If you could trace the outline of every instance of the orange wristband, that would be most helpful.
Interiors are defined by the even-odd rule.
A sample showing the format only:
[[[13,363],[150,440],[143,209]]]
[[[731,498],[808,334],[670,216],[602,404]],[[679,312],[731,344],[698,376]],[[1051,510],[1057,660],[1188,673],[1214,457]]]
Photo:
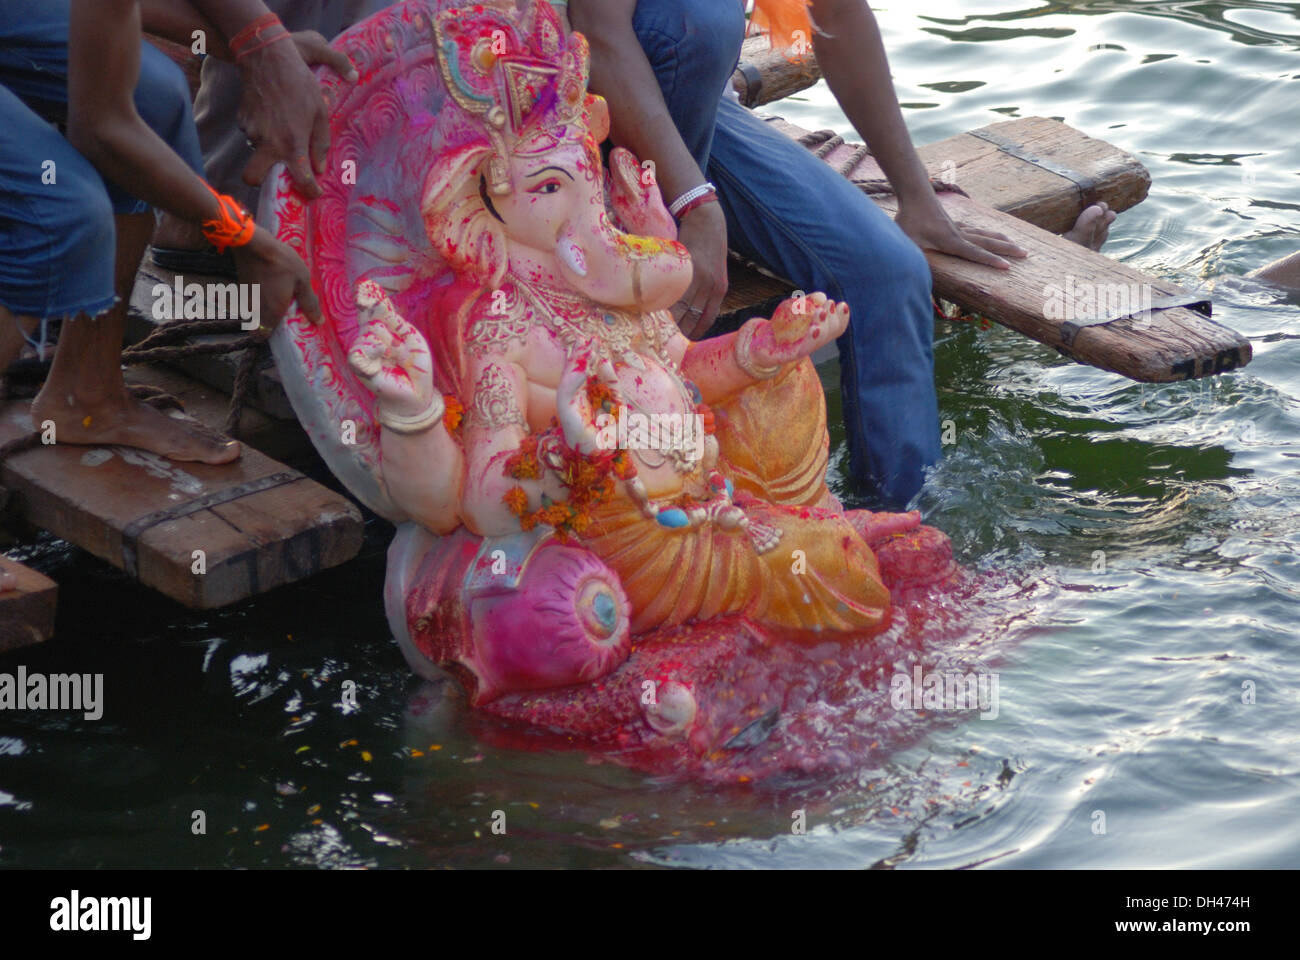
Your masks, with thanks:
[[[228,46],[233,56],[237,59],[244,53],[249,52],[248,48],[265,40],[267,32],[273,32],[277,29],[287,32],[278,16],[273,13],[269,13],[252,22],[230,39]]]
[[[216,219],[204,221],[202,227],[204,236],[216,249],[218,253],[224,253],[227,249],[246,246],[251,242],[258,227],[252,216],[237,203],[232,197],[220,194],[209,185],[204,184],[218,202],[220,216]]]

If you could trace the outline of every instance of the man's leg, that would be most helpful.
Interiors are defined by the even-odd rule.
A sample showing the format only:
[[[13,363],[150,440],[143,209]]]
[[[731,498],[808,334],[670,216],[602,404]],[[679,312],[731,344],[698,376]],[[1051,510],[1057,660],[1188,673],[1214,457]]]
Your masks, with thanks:
[[[135,400],[127,393],[121,367],[121,353],[130,290],[154,225],[152,213],[117,216],[116,285],[120,302],[106,313],[94,317],[83,315],[63,325],[51,373],[31,409],[34,425],[54,422],[56,442],[79,444],[117,444],[149,450],[175,460],[225,464],[239,457],[241,445],[179,418],[173,418]]]
[[[634,12],[633,27],[655,73],[668,110],[680,135],[702,171],[706,168],[714,135],[718,103],[736,67],[745,29],[742,5],[736,0],[640,0]]]
[[[925,468],[940,460],[937,400],[933,377],[933,314],[930,271],[922,253],[880,209],[837,172],[735,102],[727,99],[720,104],[707,175],[716,183],[727,218],[730,246],[810,292],[820,291],[851,306],[851,329],[839,340],[844,411],[853,476],[873,484],[887,506],[905,505],[922,486]]]
[[[46,120],[39,116],[8,88],[0,85],[0,162],[0,327],[0,376],[19,354],[25,337],[37,329],[41,320],[103,313],[114,304],[112,261],[114,232],[111,208],[98,173]]]
[[[1253,272],[1248,276],[1300,291],[1300,251],[1268,265]]]
[[[0,300],[14,315],[41,318],[65,317],[51,373],[32,407],[34,424],[54,421],[56,442],[122,444],[143,448],[175,459],[222,463],[239,456],[239,444],[136,402],[125,390],[120,359],[128,297],[154,220],[147,207],[110,185],[48,124],[53,116],[36,116],[32,104],[50,113],[66,112],[67,0],[45,0],[28,18],[5,22],[5,69],[31,104],[0,86],[0,119],[7,136],[0,140]],[[193,165],[199,164],[184,76],[161,53],[145,45],[136,100],[144,119]]]

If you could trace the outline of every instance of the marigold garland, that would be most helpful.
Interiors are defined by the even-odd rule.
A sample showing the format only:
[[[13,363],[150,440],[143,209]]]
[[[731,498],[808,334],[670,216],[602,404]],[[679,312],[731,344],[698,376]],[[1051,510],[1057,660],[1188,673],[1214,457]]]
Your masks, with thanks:
[[[445,411],[443,419],[445,427],[448,433],[458,436],[460,428],[464,418],[464,407],[456,396],[452,394],[444,394]]]
[[[616,479],[627,480],[637,475],[635,464],[626,450],[600,451],[584,454],[571,448],[564,440],[558,423],[555,419],[545,433],[530,433],[521,439],[518,449],[506,460],[504,474],[516,480],[539,480],[544,470],[539,454],[539,447],[544,437],[550,437],[561,461],[555,473],[570,493],[566,500],[555,500],[543,493],[540,508],[530,511],[527,491],[521,485],[510,488],[502,499],[519,519],[523,530],[529,531],[541,523],[553,527],[562,541],[570,534],[582,534],[591,524],[593,511],[609,502],[616,493]],[[593,377],[587,380],[587,396],[593,410],[619,417],[618,397],[609,386]]]

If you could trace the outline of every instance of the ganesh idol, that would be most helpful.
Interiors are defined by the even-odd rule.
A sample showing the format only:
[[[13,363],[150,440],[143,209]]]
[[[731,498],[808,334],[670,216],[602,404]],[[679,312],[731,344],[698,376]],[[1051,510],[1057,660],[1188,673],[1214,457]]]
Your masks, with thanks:
[[[424,676],[449,669],[479,705],[511,693],[593,684],[624,668],[633,648],[705,623],[745,623],[773,644],[836,638],[866,644],[888,616],[891,598],[871,545],[918,530],[919,517],[844,510],[825,484],[828,444],[824,395],[809,355],[847,329],[848,308],[819,294],[794,297],[731,334],[693,343],[681,334],[669,310],[689,288],[692,266],[657,187],[631,153],[618,147],[601,159],[609,124],[605,103],[587,92],[588,47],[580,34],[566,34],[547,3],[459,5],[410,0],[353,29],[339,41],[362,73],[356,88],[324,77],[335,129],[330,166],[354,173],[327,184],[325,197],[308,208],[283,176],[264,213],[310,262],[327,319],[320,326],[294,315],[276,332],[273,347],[294,406],[329,465],[358,498],[397,525],[384,592],[389,623],[411,665]],[[926,562],[948,564],[945,540]],[[681,429],[645,431],[645,423],[673,424]]]

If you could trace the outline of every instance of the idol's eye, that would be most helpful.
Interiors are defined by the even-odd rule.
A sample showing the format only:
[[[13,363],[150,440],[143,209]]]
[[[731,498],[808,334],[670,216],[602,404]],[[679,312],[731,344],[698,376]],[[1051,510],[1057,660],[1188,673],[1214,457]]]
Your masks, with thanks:
[[[561,187],[560,181],[555,178],[551,178],[529,189],[527,192],[531,194],[552,194],[559,191]]]

